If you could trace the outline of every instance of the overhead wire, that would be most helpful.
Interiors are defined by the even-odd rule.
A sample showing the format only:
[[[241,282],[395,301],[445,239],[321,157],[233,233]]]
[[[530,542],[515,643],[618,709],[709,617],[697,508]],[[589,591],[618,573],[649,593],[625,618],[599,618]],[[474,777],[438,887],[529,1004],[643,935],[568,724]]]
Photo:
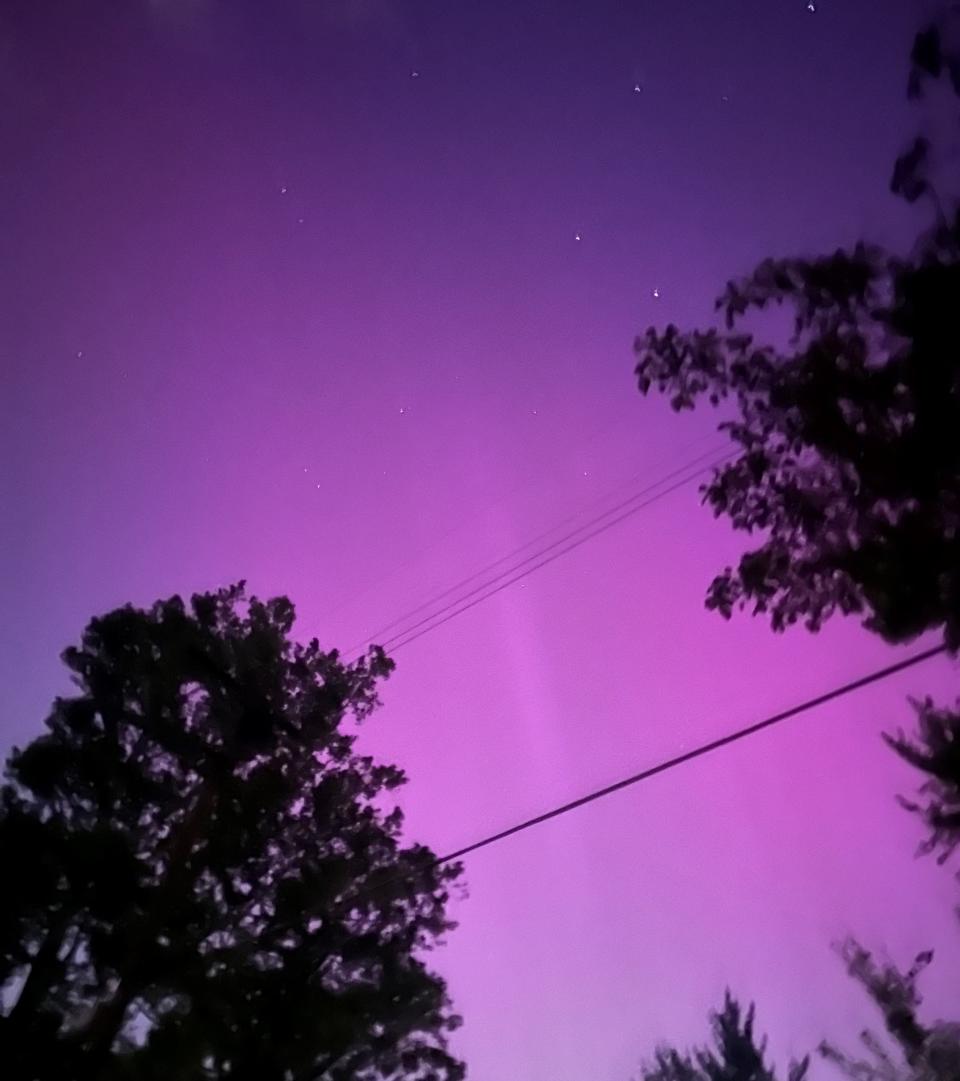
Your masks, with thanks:
[[[396,565],[388,572],[365,583],[364,592],[369,592],[377,585],[385,582],[416,561],[423,555],[433,550],[445,539],[460,533],[469,525],[473,524],[473,517],[464,516],[444,531],[435,535],[427,548]],[[495,498],[485,505],[495,507],[501,505],[509,496],[531,488],[543,486],[540,478],[532,479],[528,477],[519,480],[509,487],[494,494]],[[581,453],[596,443],[601,436],[609,436],[627,425],[622,422],[612,428],[608,423],[597,426],[590,435],[573,446],[577,453]],[[681,455],[709,439],[714,439],[716,434],[713,430],[702,434],[684,445],[679,451]],[[645,470],[633,475],[620,485],[616,486],[612,491],[617,491],[633,483],[642,476]],[[346,599],[330,611],[331,615],[342,611],[355,601]],[[525,461],[531,461],[543,464],[547,463],[547,455],[541,454],[530,458],[525,457]],[[379,635],[406,617],[407,613],[388,625],[375,631],[374,636]],[[603,496],[586,503],[585,507],[591,507],[613,493],[609,492]],[[556,525],[554,529],[582,512],[578,512]],[[505,556],[495,562],[495,565],[509,557]],[[551,461],[557,456],[553,453]],[[635,427],[635,421],[630,424]],[[466,580],[471,580],[475,574]]]
[[[584,806],[762,732],[799,715],[841,698],[867,686],[875,684],[947,652],[947,645],[941,644],[916,653],[906,658],[831,689],[815,697],[663,761],[595,791],[450,852],[436,860],[437,865],[452,861],[573,811]]]
[[[644,476],[648,474],[650,470],[642,470],[595,499],[589,501],[573,513],[496,559],[380,627],[344,651],[348,655],[374,641],[382,635],[403,623],[479,578],[500,566],[582,516],[585,510],[599,505],[609,500],[611,496],[625,488],[633,485]],[[696,456],[690,464],[719,453],[721,446],[716,446]],[[711,432],[692,441],[683,447],[683,453],[715,435]]]
[[[734,456],[734,452],[730,452],[685,476],[638,503],[628,506],[646,492],[640,493],[568,534],[487,582],[447,605],[427,619],[422,620],[391,640],[386,646],[390,652],[395,652],[460,615],[605,532],[694,480],[709,469]],[[623,511],[608,521],[596,524],[616,511]],[[576,539],[572,538],[585,530],[589,530]]]
[[[716,447],[671,471],[610,508],[498,573],[467,592],[461,594],[379,644],[390,652],[400,649],[578,547],[687,484],[701,474],[734,456],[735,450],[716,457]],[[433,600],[439,600],[461,586],[467,585],[485,572],[480,571],[445,591]],[[531,545],[532,541],[488,566],[489,571]],[[432,602],[428,601],[409,613],[413,615],[431,606]],[[680,479],[659,491],[663,484],[679,475]],[[560,527],[556,526],[541,536],[547,536]],[[371,643],[372,636],[364,639],[363,644]],[[402,622],[402,616],[394,624]]]
[[[948,652],[945,643],[918,652],[906,658],[868,673],[758,721],[701,744],[690,750],[663,760],[610,784],[594,790],[585,795],[462,846],[428,862],[424,869],[431,869],[457,860],[622,791],[754,736],[800,715],[842,698],[868,686],[876,684]],[[360,889],[354,900],[405,880],[406,875],[399,874]]]

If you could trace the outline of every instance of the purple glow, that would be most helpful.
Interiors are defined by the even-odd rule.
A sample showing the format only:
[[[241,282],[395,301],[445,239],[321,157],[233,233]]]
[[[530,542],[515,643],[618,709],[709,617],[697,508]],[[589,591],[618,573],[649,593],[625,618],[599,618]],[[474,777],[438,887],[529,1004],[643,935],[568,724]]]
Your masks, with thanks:
[[[650,322],[704,325],[722,284],[766,255],[830,249],[863,236],[901,244],[916,223],[886,192],[890,166],[913,120],[903,90],[917,6],[904,0],[706,2],[498,3],[129,0],[125,5],[11,2],[0,9],[0,403],[8,640],[1,652],[5,746],[30,739],[64,678],[56,657],[95,612],[245,579],[259,596],[287,593],[299,607],[298,633],[343,648],[645,470],[652,481],[709,446],[710,417],[677,418],[633,387],[631,339]],[[906,694],[951,694],[955,672],[943,660],[471,857],[459,929],[435,960],[467,1022],[454,1043],[476,1081],[625,1081],[658,1040],[697,1041],[726,984],[754,999],[777,1060],[860,1030],[870,1009],[828,948],[847,929],[901,961],[932,945],[938,956],[925,981],[931,1017],[950,1012],[959,957],[950,873],[912,857],[920,829],[893,801],[915,778],[880,742],[879,731],[910,723]],[[894,655],[851,623],[778,637],[745,616],[727,624],[702,608],[707,582],[743,545],[701,507],[691,486],[676,493],[399,652],[383,708],[363,736],[372,751],[407,768],[408,831],[442,853],[885,663]]]

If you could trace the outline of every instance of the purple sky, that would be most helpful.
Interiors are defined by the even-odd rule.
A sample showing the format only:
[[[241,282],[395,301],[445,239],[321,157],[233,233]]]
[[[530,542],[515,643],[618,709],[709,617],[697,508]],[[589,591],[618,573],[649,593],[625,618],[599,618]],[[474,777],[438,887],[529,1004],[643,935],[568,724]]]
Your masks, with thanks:
[[[63,680],[57,656],[95,612],[246,578],[260,596],[286,592],[299,606],[299,633],[343,648],[558,521],[609,496],[606,506],[710,446],[710,417],[674,418],[661,400],[642,401],[632,383],[631,338],[651,322],[704,325],[722,283],[766,255],[814,252],[867,236],[901,244],[916,222],[886,192],[891,162],[917,118],[904,102],[905,58],[923,6],[901,0],[741,0],[541,0],[123,0],[6,0],[0,10],[0,435],[7,632],[0,660],[2,746],[31,738]],[[877,735],[910,719],[904,695],[952,690],[956,673],[940,661],[471,857],[459,929],[435,959],[467,1021],[456,1042],[476,1081],[625,1081],[658,1039],[699,1040],[727,982],[757,1003],[775,1055],[804,1052],[825,1035],[850,1040],[873,1015],[828,948],[846,930],[906,961],[927,945],[938,950],[926,982],[931,1016],[960,1013],[952,978],[960,959],[950,873],[911,856],[922,833],[892,798],[914,784]],[[745,616],[727,624],[702,609],[706,583],[743,545],[701,507],[689,486],[403,650],[364,742],[411,773],[404,801],[411,833],[443,852],[885,663],[896,655],[849,623],[778,637]]]

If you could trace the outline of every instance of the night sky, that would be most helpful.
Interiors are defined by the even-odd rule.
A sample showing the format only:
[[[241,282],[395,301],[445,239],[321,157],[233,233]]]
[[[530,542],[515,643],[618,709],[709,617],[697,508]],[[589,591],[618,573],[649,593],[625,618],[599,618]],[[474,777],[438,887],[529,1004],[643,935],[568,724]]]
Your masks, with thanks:
[[[96,612],[245,579],[257,595],[289,594],[299,609],[298,635],[344,649],[561,520],[607,507],[720,443],[709,413],[675,418],[662,400],[641,400],[632,377],[631,340],[650,323],[707,326],[718,289],[764,256],[813,253],[868,237],[899,247],[918,223],[886,190],[892,162],[920,116],[905,100],[906,56],[924,6],[905,0],[271,0],[5,0],[0,8],[0,460],[5,631],[0,663],[2,750],[37,734],[51,697],[67,687],[57,656]],[[929,1018],[957,1013],[956,883],[930,860],[913,860],[922,829],[894,803],[915,781],[878,733],[912,721],[905,695],[948,694],[954,672],[942,660],[470,857],[459,929],[433,958],[466,1022],[453,1043],[477,1081],[625,1081],[658,1040],[699,1041],[726,985],[756,1002],[775,1057],[804,1053],[825,1036],[851,1043],[873,1013],[829,947],[848,930],[903,964],[929,945],[938,955],[924,982]],[[899,657],[850,622],[778,636],[744,614],[728,624],[702,608],[706,585],[745,543],[709,516],[691,484],[404,648],[363,744],[411,774],[403,799],[410,834],[442,853]]]

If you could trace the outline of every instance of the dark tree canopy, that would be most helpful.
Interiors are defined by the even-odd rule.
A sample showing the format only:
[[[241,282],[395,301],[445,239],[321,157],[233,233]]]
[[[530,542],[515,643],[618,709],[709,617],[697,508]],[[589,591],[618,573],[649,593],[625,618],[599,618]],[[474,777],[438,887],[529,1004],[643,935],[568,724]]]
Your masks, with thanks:
[[[313,641],[304,646],[289,640],[295,610],[287,599],[248,600],[242,584],[216,593],[159,602],[146,612],[129,606],[90,621],[79,646],[63,653],[79,693],[55,701],[45,734],[11,756],[0,798],[0,863],[7,871],[0,897],[0,1064],[9,1081],[206,1081],[324,1081],[462,1078],[464,1069],[446,1050],[446,1034],[457,1025],[442,979],[430,972],[419,955],[453,925],[444,914],[449,888],[461,868],[439,866],[429,849],[401,844],[402,813],[384,807],[385,797],[405,781],[401,771],[356,753],[344,719],[364,720],[377,705],[376,685],[393,667],[378,648],[349,668]]]
[[[739,1002],[727,991],[722,1009],[710,1016],[714,1046],[683,1052],[667,1047],[658,1048],[653,1062],[643,1067],[641,1073],[642,1081],[776,1081],[777,1073],[764,1062],[766,1039],[758,1040],[754,1033],[754,1008],[753,1004],[744,1012]],[[790,1064],[786,1081],[801,1081],[808,1076],[809,1059],[805,1058],[800,1062]]]
[[[960,651],[960,205],[954,197],[949,207],[934,180],[938,158],[927,138],[917,138],[895,163],[892,192],[912,202],[928,198],[935,221],[905,257],[866,243],[818,257],[767,259],[744,279],[730,282],[715,303],[724,327],[682,332],[675,326],[649,329],[635,341],[636,375],[643,395],[654,388],[668,396],[674,410],[692,409],[705,400],[727,413],[719,427],[733,443],[733,452],[702,491],[713,511],[758,540],[733,567],[726,567],[709,585],[706,604],[728,618],[739,607],[767,616],[776,631],[800,622],[815,632],[834,614],[859,615],[868,629],[894,644],[938,631],[951,651]],[[901,755],[928,775],[924,801],[909,803],[931,830],[931,844],[945,856],[960,842],[960,714],[919,705],[920,727],[916,740],[900,736],[890,741]],[[919,98],[939,80],[950,100],[960,92],[959,4],[921,32],[913,44],[908,92]],[[765,309],[780,309],[793,317],[785,346],[757,339],[749,320]]]
[[[712,582],[707,603],[728,617],[737,606],[767,614],[777,630],[801,620],[814,630],[835,612],[863,614],[868,628],[896,643],[941,628],[952,648],[960,647],[960,211],[945,213],[930,179],[929,143],[919,139],[897,162],[891,187],[909,199],[932,193],[938,220],[908,258],[898,257],[865,243],[821,257],[766,259],[745,279],[730,282],[717,301],[726,329],[682,332],[675,326],[648,329],[635,343],[637,380],[644,395],[654,388],[667,395],[674,410],[692,409],[701,399],[733,405],[733,417],[720,425],[734,444],[735,458],[718,469],[705,490],[705,500],[739,530],[760,535],[760,543]],[[943,52],[939,26],[918,34],[913,53],[911,91],[918,94],[929,80],[960,69],[960,59]],[[751,314],[777,306],[791,312],[793,332],[785,349],[758,341],[747,327]]]
[[[928,835],[919,848],[919,854],[936,853],[938,862],[945,863],[960,845],[960,702],[953,711],[940,708],[929,698],[912,702],[918,721],[917,735],[910,737],[901,732],[894,736],[885,735],[885,739],[906,761],[926,775],[918,799],[900,799],[905,808],[921,817],[928,829]]]
[[[643,394],[653,387],[669,395],[674,409],[690,409],[704,396],[715,404],[732,398],[737,416],[719,425],[738,448],[735,458],[718,468],[705,490],[705,500],[739,530],[760,534],[760,543],[712,582],[706,603],[726,616],[745,605],[769,616],[776,630],[801,620],[814,631],[835,612],[864,614],[867,627],[896,643],[941,628],[952,647],[960,646],[960,216],[924,239],[913,259],[900,259],[864,244],[823,258],[766,260],[746,279],[730,284],[718,300],[729,331],[648,330],[636,341],[638,381]],[[738,325],[750,310],[789,304],[795,316],[793,337],[786,351],[758,342]]]
[[[861,984],[882,1015],[891,1048],[868,1029],[859,1036],[869,1058],[859,1058],[826,1042],[819,1046],[820,1055],[855,1081],[956,1081],[960,1076],[960,1025],[942,1022],[926,1025],[918,1019],[918,1009],[923,1001],[917,987],[918,977],[934,958],[930,951],[919,954],[907,973],[900,972],[893,964],[878,964],[869,952],[852,938],[839,945],[838,951],[852,977]]]

